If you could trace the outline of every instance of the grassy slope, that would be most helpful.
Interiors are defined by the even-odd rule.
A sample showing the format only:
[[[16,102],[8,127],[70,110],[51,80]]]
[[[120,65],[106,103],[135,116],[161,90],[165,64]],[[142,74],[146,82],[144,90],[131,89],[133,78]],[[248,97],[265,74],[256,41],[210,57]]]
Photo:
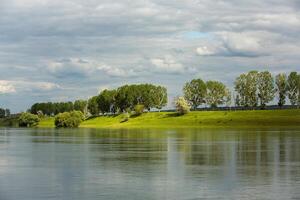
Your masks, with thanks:
[[[164,112],[158,113],[146,113],[138,117],[131,117],[128,122],[120,123],[121,119],[121,116],[115,116],[99,117],[87,120],[81,124],[81,127],[92,128],[166,128],[203,127],[261,127],[284,126],[300,126],[300,110],[274,110],[270,111],[233,111],[229,112],[223,111],[208,111],[192,112],[183,116],[177,116],[173,113],[168,113]],[[41,121],[39,127],[54,127],[53,118],[48,118]]]

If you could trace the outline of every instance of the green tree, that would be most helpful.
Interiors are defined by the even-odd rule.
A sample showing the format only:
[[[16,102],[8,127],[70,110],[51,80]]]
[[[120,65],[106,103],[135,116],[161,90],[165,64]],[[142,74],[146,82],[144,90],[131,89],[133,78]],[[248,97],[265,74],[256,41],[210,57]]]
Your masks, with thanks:
[[[80,112],[85,113],[87,105],[87,101],[85,100],[76,100],[74,103],[74,110],[78,111],[82,111]]]
[[[96,116],[99,114],[98,98],[98,96],[95,96],[93,97],[88,100],[88,111],[89,111],[91,115]]]
[[[19,126],[24,127],[30,127],[37,126],[40,120],[38,116],[30,113],[24,112],[26,113],[22,113],[19,117],[18,122],[19,120]]]
[[[177,113],[181,115],[188,114],[186,113],[190,112],[190,108],[191,108],[187,100],[183,97],[177,97],[179,98],[175,99],[175,105]]]
[[[242,74],[236,79],[235,84],[235,90],[238,94],[239,98],[239,102],[241,106],[250,107],[256,107],[258,103],[258,88],[257,81],[258,83],[259,73],[256,71],[251,71],[246,74]]]
[[[293,105],[297,105],[297,104],[299,97],[299,82],[300,84],[299,75],[298,77],[297,72],[291,72],[288,77],[288,96],[291,104]]]
[[[261,71],[258,75],[257,83],[258,91],[258,97],[260,101],[260,104],[263,110],[265,108],[266,104],[273,100],[274,98],[275,91],[274,86],[274,80],[270,72],[266,71],[262,72]]]
[[[99,109],[104,115],[104,113],[115,112],[115,106],[116,90],[103,90],[99,95],[97,100]]]
[[[278,97],[279,99],[278,104],[281,108],[284,104],[285,106],[286,101],[287,89],[288,89],[287,78],[286,74],[282,73],[281,73],[276,76],[276,90],[278,93]]]
[[[5,116],[5,109],[1,108],[0,109],[0,118],[4,118]]]
[[[135,115],[137,116],[141,115],[144,111],[145,107],[143,106],[145,105],[139,104],[134,107]]]
[[[209,104],[212,108],[216,108],[217,106],[225,103],[226,101],[227,90],[225,85],[223,83],[216,81],[209,81],[206,83],[207,87],[207,93],[206,100],[207,104]]]
[[[206,85],[204,81],[200,79],[194,79],[190,82],[187,82],[184,87],[183,90],[184,95],[185,99],[189,101],[192,106],[194,110],[203,103],[205,103],[206,93],[207,95],[207,89]]]
[[[163,107],[167,105],[168,101],[167,90],[167,88],[161,86],[157,86],[152,92],[153,93],[150,93],[154,106],[154,107],[160,111]]]
[[[83,120],[84,120],[84,116],[82,112],[80,111],[73,111],[69,112],[59,113],[55,118],[55,126],[58,128],[74,128],[78,127]]]
[[[9,109],[5,109],[5,115],[6,117],[10,117],[11,113]]]

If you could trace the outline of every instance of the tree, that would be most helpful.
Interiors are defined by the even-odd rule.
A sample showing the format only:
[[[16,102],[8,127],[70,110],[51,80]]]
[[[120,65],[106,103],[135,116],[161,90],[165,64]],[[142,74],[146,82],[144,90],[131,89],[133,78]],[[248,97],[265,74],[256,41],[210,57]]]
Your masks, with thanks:
[[[5,109],[5,115],[6,117],[10,117],[10,115],[11,113],[9,109]]]
[[[140,104],[139,104],[134,107],[135,115],[137,116],[141,115],[144,111],[144,107],[145,109],[144,105]]]
[[[98,98],[98,96],[95,96],[91,98],[88,100],[88,109],[91,115],[95,116],[99,114]]]
[[[87,101],[85,100],[76,100],[74,103],[74,110],[78,111],[82,111],[80,112],[85,113],[86,108],[87,104]]]
[[[208,104],[213,108],[214,108],[221,104],[224,104],[226,101],[227,90],[226,87],[223,83],[216,81],[209,81],[206,83],[207,89],[207,93],[206,100],[207,104]]]
[[[133,106],[133,98],[134,100],[132,93],[133,95],[133,88],[128,85],[123,85],[125,86],[122,86],[117,89],[116,100],[116,104],[120,111],[124,111],[128,108],[132,108]],[[131,89],[131,93],[130,91]]]
[[[249,107],[256,107],[258,103],[258,94],[257,89],[258,91],[257,84],[258,78],[259,76],[257,71],[251,71],[246,74],[242,74],[236,79],[235,84],[235,90],[238,94],[239,98],[239,102],[241,106]]]
[[[204,81],[200,79],[194,79],[190,82],[187,82],[184,87],[183,90],[185,99],[189,101],[192,106],[194,110],[203,103],[205,103],[206,93],[207,95],[207,89],[206,85]]]
[[[190,106],[187,100],[183,97],[177,97],[179,98],[175,99],[175,105],[177,113],[181,115],[188,114],[186,113],[190,112]]]
[[[298,101],[299,97],[299,87],[300,82],[299,77],[297,74],[297,72],[291,72],[288,77],[288,81],[287,79],[288,85],[288,95],[290,102],[292,105],[296,105]]]
[[[286,74],[282,73],[276,76],[276,90],[278,93],[278,97],[279,101],[278,102],[278,106],[281,107],[284,105],[285,105],[286,101],[287,89],[288,89],[287,84],[287,78]]]
[[[102,113],[115,112],[115,104],[116,90],[103,90],[99,95],[97,100],[99,109]]]
[[[19,126],[24,127],[30,127],[37,126],[40,120],[38,116],[30,113],[24,112],[26,113],[22,113],[19,117],[18,122],[19,120]]]
[[[5,116],[5,109],[1,108],[0,109],[0,118],[4,118]]]
[[[264,72],[260,72],[258,75],[257,83],[258,93],[258,97],[260,101],[261,108],[264,109],[267,103],[268,103],[274,99],[275,90],[274,89],[274,80],[270,72],[266,71]]]
[[[167,88],[161,86],[157,86],[150,94],[151,97],[153,102],[153,106],[160,111],[163,107],[167,105],[168,100],[167,95]]]
[[[82,112],[80,111],[73,111],[69,112],[59,113],[55,118],[55,126],[58,128],[74,128],[78,127],[83,120],[84,120],[84,116]]]

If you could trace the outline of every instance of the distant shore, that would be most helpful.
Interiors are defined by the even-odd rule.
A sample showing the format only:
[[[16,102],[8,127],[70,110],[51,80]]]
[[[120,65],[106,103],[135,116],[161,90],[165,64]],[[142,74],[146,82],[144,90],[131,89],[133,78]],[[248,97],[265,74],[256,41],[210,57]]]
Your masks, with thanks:
[[[101,116],[89,119],[81,123],[80,127],[83,128],[186,128],[190,128],[233,127],[300,127],[300,109],[292,109],[290,110],[269,110],[237,111],[196,111],[188,113],[189,114],[179,116],[171,112],[155,112],[145,113],[139,116],[132,117],[126,122],[122,122],[122,115],[108,116]],[[48,117],[41,120],[38,127],[43,128],[50,128],[54,127],[54,117]]]

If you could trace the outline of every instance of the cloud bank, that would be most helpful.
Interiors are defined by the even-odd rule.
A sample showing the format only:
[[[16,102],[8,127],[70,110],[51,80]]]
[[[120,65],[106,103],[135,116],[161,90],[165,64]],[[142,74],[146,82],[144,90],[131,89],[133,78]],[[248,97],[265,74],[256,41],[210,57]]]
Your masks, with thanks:
[[[163,1],[153,0],[138,1],[126,0],[111,1],[107,0],[64,0],[1,0],[0,12],[0,106],[9,107],[15,112],[25,110],[35,101],[70,100],[89,97],[96,94],[100,88],[107,87],[111,88],[128,83],[150,82],[164,85],[168,87],[170,96],[175,96],[181,93],[182,85],[190,79],[199,77],[205,80],[216,79],[230,85],[237,74],[253,69],[270,71],[276,73],[285,71],[300,70],[300,8],[300,4],[294,0],[255,0],[251,1],[225,0],[212,1],[208,0]]]

